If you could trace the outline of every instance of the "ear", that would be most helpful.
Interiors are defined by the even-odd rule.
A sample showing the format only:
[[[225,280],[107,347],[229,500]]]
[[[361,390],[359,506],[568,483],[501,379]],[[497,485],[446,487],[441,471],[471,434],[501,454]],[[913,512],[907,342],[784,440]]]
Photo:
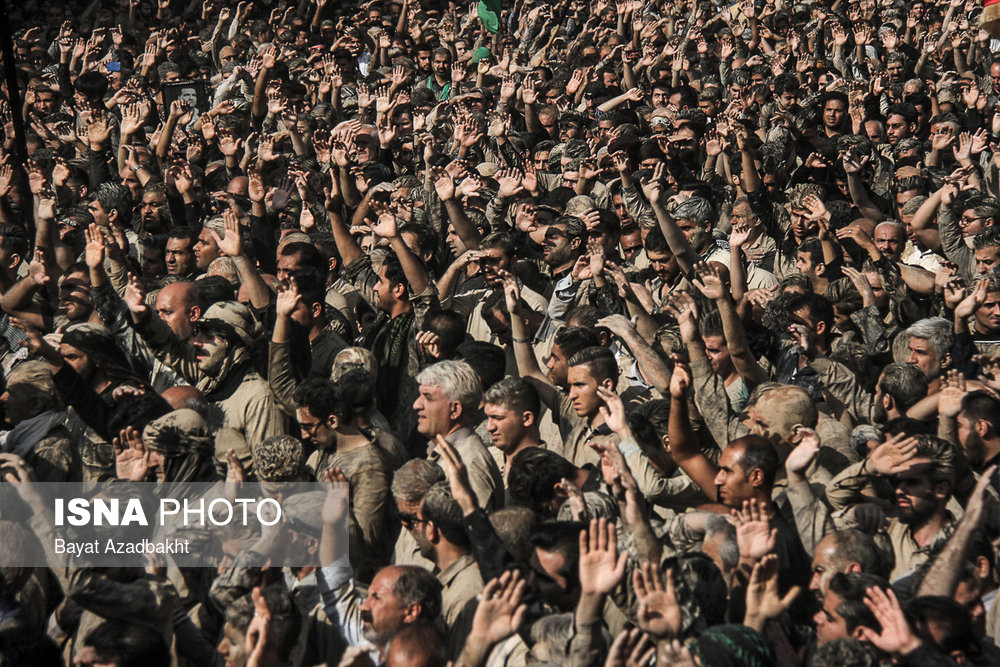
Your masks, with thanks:
[[[313,319],[317,319],[321,317],[323,313],[324,306],[324,302],[317,302],[312,304],[311,315]]]
[[[609,378],[605,378],[605,379],[601,381],[600,386],[601,386],[610,391],[614,391],[615,387],[614,381]]]
[[[863,571],[861,566],[858,562],[853,562],[848,565],[846,569],[846,573],[860,573]]]
[[[574,250],[579,249],[582,243],[582,239],[578,238],[574,238],[570,240],[570,248]]]
[[[331,274],[337,269],[338,265],[338,261],[336,257],[331,257],[328,261],[328,270]]]
[[[403,620],[405,624],[413,623],[419,619],[422,612],[422,604],[415,602],[408,605],[405,610]]]
[[[522,424],[526,427],[530,427],[536,423],[536,415],[530,411],[526,411],[522,413]]]
[[[887,411],[891,410],[894,406],[894,399],[888,394],[883,394],[882,398],[882,402],[883,408]]]
[[[980,419],[975,421],[974,428],[975,432],[979,437],[984,439],[988,436],[991,429],[990,423],[984,419]]]
[[[403,300],[406,295],[406,286],[401,283],[393,286],[392,293],[395,299],[399,300]]]
[[[338,417],[334,415],[330,415],[327,419],[327,425],[330,429],[334,430],[338,429],[340,425],[340,421]]]
[[[976,573],[979,578],[984,579],[990,575],[991,567],[989,560],[982,556],[977,556],[974,562],[974,568]]]
[[[89,187],[86,185],[81,185],[79,189],[80,191],[79,195],[79,199],[82,200],[86,198],[89,193]]]
[[[821,262],[814,265],[814,271],[817,276],[823,276],[826,271],[826,263]]]
[[[200,319],[201,315],[203,314],[200,306],[194,305],[189,310],[189,317],[190,321],[194,322]]]
[[[117,221],[118,217],[118,211],[115,209],[111,209],[107,211],[107,215],[109,223]]]
[[[462,406],[460,402],[456,401],[452,401],[449,406],[449,418],[453,420],[457,420],[462,414]]]
[[[950,368],[952,363],[951,355],[947,352],[942,358],[940,362],[941,368],[944,369]]]
[[[753,487],[763,486],[764,480],[763,472],[760,468],[756,468],[750,473],[749,480]]]
[[[819,321],[816,325],[816,334],[819,335],[825,334],[827,330],[827,326],[825,322]]]

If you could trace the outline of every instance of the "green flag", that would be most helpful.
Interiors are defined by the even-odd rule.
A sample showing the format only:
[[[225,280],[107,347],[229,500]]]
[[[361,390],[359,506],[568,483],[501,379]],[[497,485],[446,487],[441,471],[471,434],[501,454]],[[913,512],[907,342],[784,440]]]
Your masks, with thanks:
[[[478,15],[485,29],[492,34],[496,34],[499,29],[499,25],[501,9],[501,0],[480,0],[478,7]]]

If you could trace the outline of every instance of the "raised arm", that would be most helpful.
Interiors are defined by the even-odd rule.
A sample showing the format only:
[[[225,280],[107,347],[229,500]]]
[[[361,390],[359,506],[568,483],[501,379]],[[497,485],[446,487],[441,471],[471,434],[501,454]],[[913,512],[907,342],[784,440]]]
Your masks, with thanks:
[[[511,319],[511,338],[520,377],[528,381],[536,388],[543,403],[555,413],[559,411],[560,394],[558,389],[540,368],[531,344],[525,321],[525,309],[529,307],[522,301],[516,277],[508,273],[503,276],[503,285],[505,301]]]
[[[420,259],[412,252],[398,233],[396,221],[393,214],[388,212],[380,214],[376,223],[373,227],[373,232],[379,237],[388,239],[390,247],[395,253],[399,260],[413,295],[420,294],[426,290],[430,282],[426,271]]]

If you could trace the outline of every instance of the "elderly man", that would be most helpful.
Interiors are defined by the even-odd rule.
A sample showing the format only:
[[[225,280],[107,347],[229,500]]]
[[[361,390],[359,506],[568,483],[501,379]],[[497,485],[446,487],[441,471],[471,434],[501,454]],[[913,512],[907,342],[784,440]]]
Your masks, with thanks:
[[[419,394],[412,407],[417,415],[417,431],[430,441],[429,460],[439,462],[439,456],[434,441],[437,436],[443,436],[457,451],[468,469],[471,482],[480,506],[488,510],[501,507],[503,503],[503,483],[497,464],[471,427],[480,419],[478,413],[481,401],[481,384],[474,370],[467,363],[458,361],[443,361],[426,368],[416,378],[419,385]]]

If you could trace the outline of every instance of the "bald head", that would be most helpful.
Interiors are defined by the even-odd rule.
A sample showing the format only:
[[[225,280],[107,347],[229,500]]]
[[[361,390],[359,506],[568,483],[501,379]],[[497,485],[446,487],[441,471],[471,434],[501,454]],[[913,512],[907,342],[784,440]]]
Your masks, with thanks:
[[[193,323],[199,319],[203,311],[201,293],[199,289],[194,283],[186,281],[179,281],[166,286],[157,294],[156,303],[156,311],[159,316],[181,340],[188,340],[193,334]]]
[[[796,386],[784,385],[763,393],[749,411],[751,416],[750,430],[771,440],[778,448],[782,458],[787,454],[796,424],[814,429],[818,421],[818,412],[814,403],[806,391]]]
[[[200,390],[190,386],[176,385],[165,390],[161,393],[161,397],[171,406],[173,410],[177,410],[190,407],[192,402],[200,401],[203,397]]]
[[[404,626],[393,636],[387,651],[386,662],[388,667],[443,667],[447,664],[446,642],[441,632],[433,625],[426,621],[419,621]]]

